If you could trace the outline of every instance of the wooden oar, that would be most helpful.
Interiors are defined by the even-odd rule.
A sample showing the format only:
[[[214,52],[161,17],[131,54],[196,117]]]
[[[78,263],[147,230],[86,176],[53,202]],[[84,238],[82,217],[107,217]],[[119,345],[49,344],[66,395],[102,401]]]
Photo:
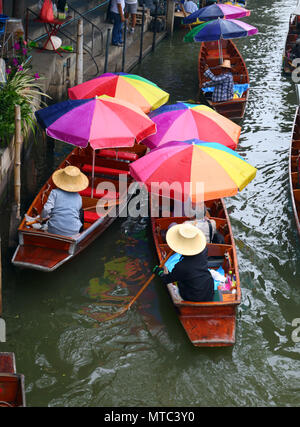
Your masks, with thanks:
[[[110,320],[114,318],[118,317],[125,313],[125,312],[129,310],[132,305],[138,298],[142,293],[148,286],[151,283],[155,276],[154,272],[141,288],[135,296],[130,302],[130,303],[125,306],[124,309],[110,316],[103,321],[105,321]],[[164,266],[166,262],[174,253],[175,252],[171,250],[169,254],[166,257],[161,263],[159,266],[160,268]]]

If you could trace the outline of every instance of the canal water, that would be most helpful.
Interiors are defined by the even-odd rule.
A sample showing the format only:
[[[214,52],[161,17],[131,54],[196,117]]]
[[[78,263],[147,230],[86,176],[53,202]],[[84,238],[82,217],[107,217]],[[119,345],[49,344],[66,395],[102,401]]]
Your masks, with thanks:
[[[238,309],[236,343],[232,348],[193,348],[181,327],[167,294],[160,281],[155,280],[131,310],[121,317],[103,323],[104,317],[125,306],[127,294],[134,295],[149,276],[156,259],[148,219],[120,218],[92,245],[69,264],[50,274],[13,268],[10,264],[10,252],[7,247],[9,205],[2,208],[1,221],[3,268],[3,314],[7,328],[7,344],[0,344],[1,351],[15,351],[18,372],[25,374],[27,406],[299,406],[300,380],[300,345],[293,337],[293,320],[300,318],[300,245],[292,210],[288,178],[288,153],[296,102],[295,87],[290,78],[281,75],[281,63],[289,16],[297,2],[258,0],[248,0],[248,7],[253,11],[247,21],[259,28],[259,35],[238,40],[237,44],[247,64],[251,82],[250,96],[242,127],[242,133],[238,150],[258,171],[255,180],[239,194],[226,201],[237,246],[242,292],[242,302]],[[170,102],[195,99],[197,91],[197,57],[199,45],[182,43],[185,30],[179,30],[172,39],[163,41],[134,72],[152,80],[171,94]],[[33,183],[23,196],[24,204],[28,205],[37,190],[70,149],[63,144],[56,144],[53,156],[41,145],[34,146],[26,167],[27,181]]]

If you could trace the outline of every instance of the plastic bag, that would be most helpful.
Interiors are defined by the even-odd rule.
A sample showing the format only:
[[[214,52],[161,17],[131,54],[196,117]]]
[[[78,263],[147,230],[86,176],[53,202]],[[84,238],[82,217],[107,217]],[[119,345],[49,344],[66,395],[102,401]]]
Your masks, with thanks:
[[[53,5],[51,0],[44,0],[44,2],[41,9],[39,17],[39,19],[43,20],[45,22],[50,22],[54,20]]]

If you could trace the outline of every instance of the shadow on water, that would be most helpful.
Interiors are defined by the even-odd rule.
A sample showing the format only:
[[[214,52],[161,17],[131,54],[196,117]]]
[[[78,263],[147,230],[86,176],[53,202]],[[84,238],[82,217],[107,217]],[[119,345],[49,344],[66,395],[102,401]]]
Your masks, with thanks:
[[[130,311],[115,319],[103,322],[105,316],[117,311],[132,297],[146,280],[157,262],[148,220],[144,218],[120,218],[87,249],[71,262],[50,274],[16,269],[11,265],[8,250],[3,247],[4,315],[7,325],[7,344],[1,344],[1,351],[15,351],[18,371],[25,374],[28,405],[41,406],[293,406],[299,406],[300,377],[299,344],[292,341],[292,320],[299,318],[300,288],[300,246],[290,201],[288,178],[288,152],[296,103],[295,88],[291,80],[281,75],[281,61],[290,12],[297,2],[250,0],[249,6],[253,13],[246,20],[259,28],[259,35],[236,41],[249,70],[251,87],[238,150],[245,159],[257,167],[257,177],[239,194],[226,201],[237,246],[242,289],[242,302],[238,309],[236,343],[232,348],[194,348],[189,342],[178,320],[166,291],[159,280],[154,280]],[[199,45],[182,43],[183,31],[177,31],[173,38],[164,41],[133,71],[153,81],[171,94],[170,101],[195,99],[197,91],[197,58]],[[23,196],[25,210],[39,187],[70,149],[63,144],[55,144],[53,155],[42,145],[35,145],[26,161],[26,187]],[[1,211],[1,235],[7,235],[8,203]]]

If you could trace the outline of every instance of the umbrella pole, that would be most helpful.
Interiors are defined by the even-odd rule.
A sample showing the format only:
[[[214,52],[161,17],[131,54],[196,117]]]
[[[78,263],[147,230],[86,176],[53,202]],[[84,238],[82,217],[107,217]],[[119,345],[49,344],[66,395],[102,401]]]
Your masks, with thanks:
[[[95,160],[95,150],[93,150],[93,156],[92,171],[92,176],[91,191],[91,198],[93,198],[94,186],[94,176]]]
[[[220,62],[221,65],[223,62],[223,56],[222,43],[220,38],[218,41],[219,52]]]

